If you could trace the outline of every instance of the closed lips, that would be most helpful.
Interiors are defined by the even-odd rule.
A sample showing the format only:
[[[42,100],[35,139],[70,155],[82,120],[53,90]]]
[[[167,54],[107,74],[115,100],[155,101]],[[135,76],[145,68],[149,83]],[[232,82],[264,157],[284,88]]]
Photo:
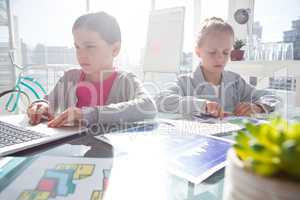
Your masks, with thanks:
[[[91,64],[85,63],[80,63],[81,66],[89,66]]]
[[[213,67],[221,68],[224,66],[222,65],[216,65]]]

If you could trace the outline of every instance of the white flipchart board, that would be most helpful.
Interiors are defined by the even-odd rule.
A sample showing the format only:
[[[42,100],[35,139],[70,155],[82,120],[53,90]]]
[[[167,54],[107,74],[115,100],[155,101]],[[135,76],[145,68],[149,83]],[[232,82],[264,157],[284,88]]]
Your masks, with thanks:
[[[143,66],[144,72],[168,72],[177,73],[180,65],[182,55],[182,51],[184,31],[184,19],[185,11],[184,7],[177,7],[175,8],[171,8],[159,10],[155,10],[150,13],[148,28],[147,42],[145,49]]]

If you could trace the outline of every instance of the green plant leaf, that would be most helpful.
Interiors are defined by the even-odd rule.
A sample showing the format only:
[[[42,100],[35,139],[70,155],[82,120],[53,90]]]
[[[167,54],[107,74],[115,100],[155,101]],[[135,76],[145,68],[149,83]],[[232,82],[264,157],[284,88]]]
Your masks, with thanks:
[[[265,163],[257,160],[249,159],[246,162],[249,167],[256,173],[265,176],[271,176],[275,174],[279,171],[279,166],[271,163]]]
[[[273,159],[278,157],[272,153],[274,152],[272,152],[267,149],[263,149],[265,150],[259,152],[253,149],[252,146],[244,147],[240,145],[236,144],[235,143],[234,148],[237,154],[240,158],[240,159],[245,161],[246,160],[250,158],[251,158],[254,160],[260,161],[266,163],[273,163],[275,164],[274,160],[276,159]]]
[[[245,149],[244,147],[239,144],[234,144],[233,147],[236,153],[240,159],[244,161],[245,160],[250,156],[248,155],[246,150]]]
[[[282,172],[300,180],[300,123],[295,123],[290,125],[287,121],[279,117],[276,117],[267,124],[254,125],[249,123],[245,124],[246,131],[239,131],[235,138],[236,143],[233,147],[239,157],[247,167],[251,168],[255,173],[267,176],[275,175],[277,173]]]
[[[248,146],[248,143],[250,139],[248,135],[244,132],[243,131],[239,131],[237,135],[235,136],[235,140],[239,145],[244,146]]]
[[[297,143],[299,143],[300,145],[300,123],[295,123],[291,125],[290,125],[287,132],[287,138],[289,139],[293,139],[297,141]]]
[[[234,49],[238,50],[242,48],[244,45],[245,47],[245,42],[242,40],[238,40],[240,39],[236,40],[235,41],[233,45]]]
[[[262,153],[267,150],[267,148],[261,144],[256,141],[254,141],[249,144],[251,145],[249,145],[252,150],[257,153]]]
[[[300,165],[290,165],[290,166],[283,168],[282,171],[289,175],[291,177],[296,179],[300,179]]]
[[[286,140],[282,145],[282,154],[281,158],[282,162],[282,168],[287,169],[291,168],[295,168],[295,165],[297,169],[298,167],[300,172],[300,150],[299,145],[298,145],[296,140]]]
[[[258,136],[259,132],[259,126],[256,126],[250,123],[246,123],[245,126],[246,130],[252,135],[255,137]]]
[[[280,149],[278,145],[279,137],[280,137],[278,132],[274,128],[267,124],[262,124],[257,127],[256,126],[257,130],[255,133],[253,131],[252,135],[257,139],[259,143],[263,145],[275,154],[280,154]]]

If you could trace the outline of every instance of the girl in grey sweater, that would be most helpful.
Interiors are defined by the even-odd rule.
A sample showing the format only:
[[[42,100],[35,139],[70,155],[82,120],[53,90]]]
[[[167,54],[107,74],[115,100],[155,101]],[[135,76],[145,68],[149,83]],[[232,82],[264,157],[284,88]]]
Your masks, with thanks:
[[[234,32],[231,26],[219,18],[214,17],[205,21],[200,33],[195,51],[201,61],[196,70],[191,74],[179,76],[177,82],[167,89],[162,92],[157,96],[156,101],[158,108],[161,112],[167,112],[187,114],[200,113],[205,113],[217,117],[222,117],[228,113],[240,116],[249,116],[255,113],[259,113],[272,112],[280,103],[279,98],[264,90],[257,90],[252,86],[246,83],[242,77],[235,73],[224,70],[232,49],[234,37]]]
[[[72,29],[77,57],[81,69],[75,69],[65,72],[64,76],[60,79],[53,90],[46,96],[44,100],[36,101],[29,106],[27,113],[31,124],[38,124],[43,118],[47,117],[49,121],[47,126],[54,127],[60,127],[72,123],[83,123],[86,125],[91,125],[97,123],[107,124],[116,123],[123,123],[154,118],[156,114],[156,107],[154,102],[146,92],[141,83],[134,74],[118,70],[113,67],[113,61],[120,51],[121,43],[121,37],[120,28],[115,18],[103,12],[85,14],[78,18],[75,22]]]

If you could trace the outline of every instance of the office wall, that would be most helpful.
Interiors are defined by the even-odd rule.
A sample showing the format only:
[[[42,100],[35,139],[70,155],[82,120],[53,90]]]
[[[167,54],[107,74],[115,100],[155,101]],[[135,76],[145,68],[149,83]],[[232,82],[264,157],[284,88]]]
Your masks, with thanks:
[[[228,22],[233,26],[235,33],[236,38],[246,40],[248,34],[252,35],[252,28],[254,12],[254,1],[256,0],[229,0],[228,13]],[[234,18],[234,14],[236,10],[241,9],[241,8],[248,9],[249,7],[250,11],[250,17],[248,23],[242,25],[235,22]]]

